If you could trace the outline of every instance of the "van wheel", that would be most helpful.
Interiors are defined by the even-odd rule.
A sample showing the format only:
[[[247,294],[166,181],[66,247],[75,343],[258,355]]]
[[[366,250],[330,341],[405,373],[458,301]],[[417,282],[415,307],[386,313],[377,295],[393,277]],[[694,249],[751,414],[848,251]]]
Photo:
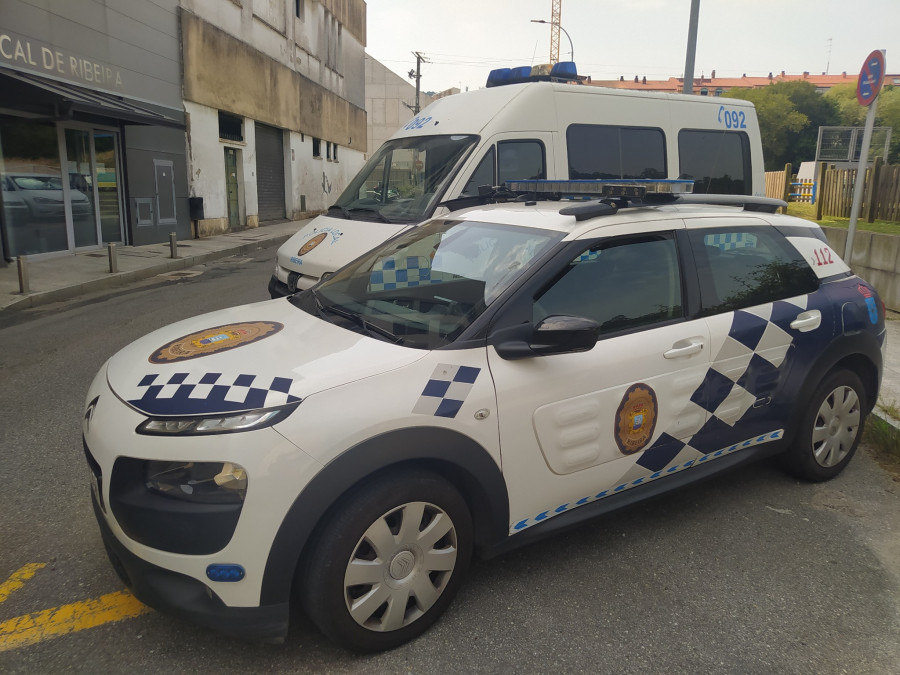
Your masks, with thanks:
[[[867,408],[865,391],[859,376],[848,370],[842,369],[830,373],[817,387],[801,420],[801,426],[793,443],[784,456],[785,467],[797,477],[816,482],[830,479],[838,475],[849,462],[856,450],[861,439]]]
[[[323,524],[302,576],[297,580],[304,606],[310,617],[323,633],[343,646],[360,651],[381,651],[396,647],[422,634],[449,605],[469,564],[472,550],[472,524],[467,504],[454,488],[433,473],[415,470],[382,477],[355,494],[349,502]]]

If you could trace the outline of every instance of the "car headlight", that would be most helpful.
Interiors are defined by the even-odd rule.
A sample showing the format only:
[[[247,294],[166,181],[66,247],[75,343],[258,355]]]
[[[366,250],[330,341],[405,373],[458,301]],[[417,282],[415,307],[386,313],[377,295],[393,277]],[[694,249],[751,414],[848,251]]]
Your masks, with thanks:
[[[295,402],[290,404],[276,408],[245,411],[238,413],[222,414],[206,416],[188,416],[152,417],[142,422],[136,429],[137,433],[147,435],[202,435],[232,433],[254,430],[271,426],[283,420],[295,410],[300,402]]]

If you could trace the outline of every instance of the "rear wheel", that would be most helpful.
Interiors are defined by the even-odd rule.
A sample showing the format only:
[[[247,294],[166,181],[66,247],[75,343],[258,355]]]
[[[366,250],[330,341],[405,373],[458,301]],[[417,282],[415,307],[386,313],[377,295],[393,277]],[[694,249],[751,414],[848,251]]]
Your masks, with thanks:
[[[393,648],[423,633],[448,606],[469,563],[472,549],[471,518],[465,501],[453,487],[436,475],[425,471],[407,471],[398,474],[385,476],[358,492],[349,503],[323,524],[305,569],[307,574],[298,580],[304,605],[313,622],[328,636],[344,646],[361,651],[379,651]]]
[[[849,462],[856,450],[861,438],[867,409],[866,393],[859,377],[849,370],[842,369],[830,373],[816,389],[801,420],[801,427],[791,447],[783,458],[786,468],[795,475],[806,480],[817,481],[827,480],[839,474]]]

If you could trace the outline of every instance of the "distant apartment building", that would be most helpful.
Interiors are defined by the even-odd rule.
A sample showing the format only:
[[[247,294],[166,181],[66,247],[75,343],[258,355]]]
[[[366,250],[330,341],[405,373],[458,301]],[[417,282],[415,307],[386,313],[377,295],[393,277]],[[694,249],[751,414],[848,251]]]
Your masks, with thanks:
[[[362,165],[366,148],[365,75],[366,3],[360,0],[107,0],[1,0],[0,5],[0,181],[3,205],[0,232],[3,256],[56,254],[98,248],[110,242],[140,245],[167,241],[172,231],[181,239],[248,227],[324,209]]]
[[[808,71],[801,74],[786,74],[784,70],[777,74],[770,73],[766,76],[717,77],[714,69],[709,76],[703,74],[693,79],[693,93],[700,95],[718,96],[730,89],[757,89],[779,82],[805,81],[814,85],[819,92],[823,92],[835,86],[843,84],[857,84],[858,73],[849,73],[812,75]],[[640,91],[656,91],[674,93],[682,93],[684,88],[684,78],[671,77],[664,80],[649,80],[644,76],[635,75],[633,79],[622,76],[614,80],[600,80],[594,79],[588,83],[593,86],[599,86]],[[900,85],[900,74],[885,76],[885,84]]]

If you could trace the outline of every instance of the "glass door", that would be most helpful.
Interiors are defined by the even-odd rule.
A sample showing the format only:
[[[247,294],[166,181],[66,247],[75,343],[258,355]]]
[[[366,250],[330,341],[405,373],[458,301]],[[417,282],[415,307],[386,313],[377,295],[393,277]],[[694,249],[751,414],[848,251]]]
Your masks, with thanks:
[[[119,183],[120,177],[118,157],[117,136],[116,132],[95,129],[93,133],[94,137],[94,151],[95,163],[93,175],[96,183],[102,243],[123,242],[122,231],[120,189]]]
[[[93,147],[90,130],[64,128],[67,174],[64,178],[68,183],[67,200],[71,215],[75,248],[98,246],[99,242],[93,162]]]

